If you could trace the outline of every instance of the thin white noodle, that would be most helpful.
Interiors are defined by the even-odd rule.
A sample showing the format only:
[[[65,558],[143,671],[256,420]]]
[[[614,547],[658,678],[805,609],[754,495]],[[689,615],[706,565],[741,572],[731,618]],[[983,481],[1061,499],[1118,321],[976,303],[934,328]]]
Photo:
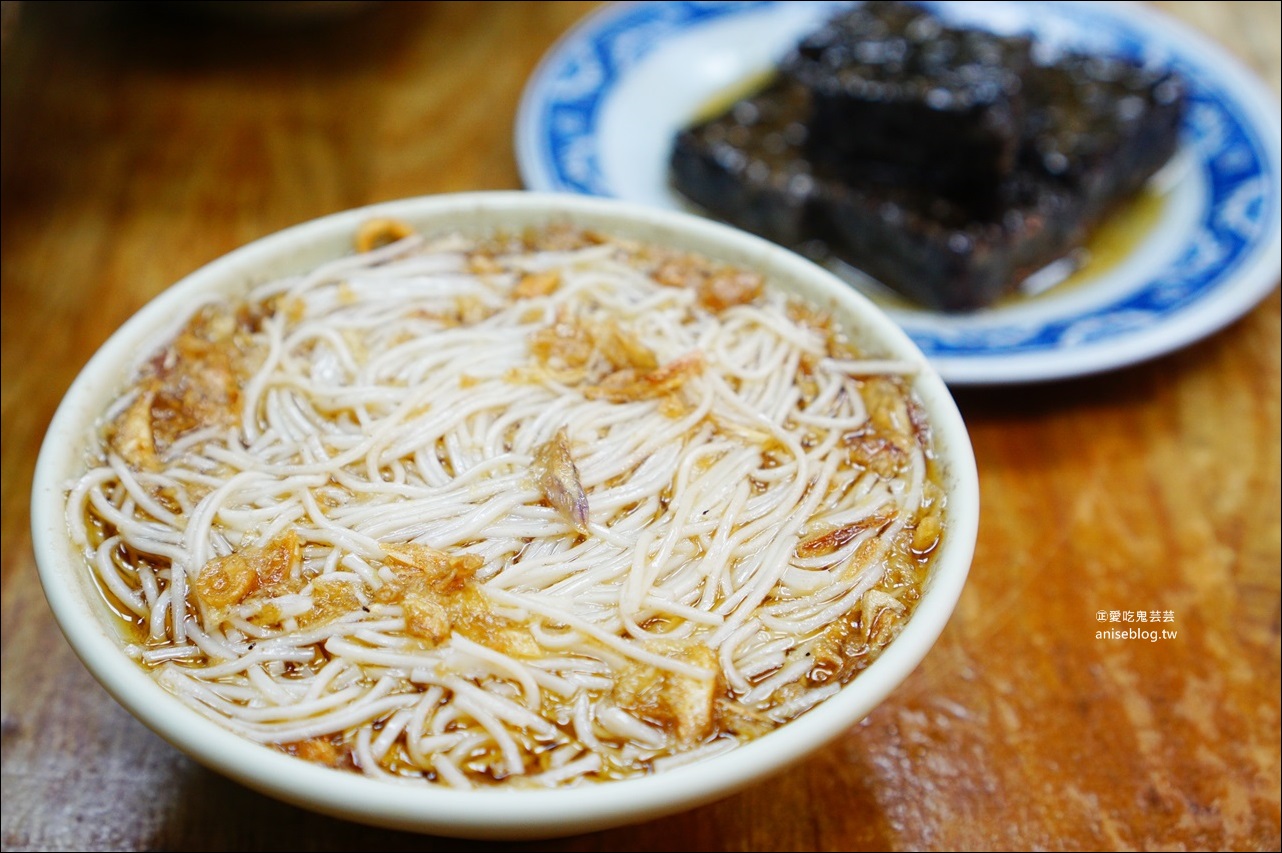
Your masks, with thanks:
[[[663,772],[724,753],[738,746],[739,742],[732,738],[721,738],[699,748],[684,752],[659,757],[654,760],[654,768],[656,772]]]
[[[132,588],[122,576],[113,558],[113,553],[121,538],[117,536],[103,541],[97,550],[95,557],[95,566],[99,576],[115,596],[130,610],[137,615],[144,616],[148,613],[145,601],[140,592]]]
[[[452,787],[467,790],[475,787],[465,774],[460,770],[451,758],[452,751],[442,751],[435,753],[432,757],[432,763],[435,770],[439,775],[443,782]]]
[[[603,630],[586,620],[554,605],[529,596],[516,596],[500,590],[492,590],[488,593],[499,601],[526,608],[531,611],[564,623],[589,637],[626,656],[661,669],[698,679],[706,680],[716,676],[713,672],[651,651]]]
[[[600,770],[602,763],[600,754],[591,754],[542,773],[529,776],[529,782],[535,785],[547,787],[554,787],[572,779],[582,777]]]
[[[511,676],[520,686],[524,694],[526,706],[533,712],[537,711],[541,705],[541,696],[537,680],[527,667],[522,665],[512,658],[455,633],[451,638],[453,652],[470,656],[490,666],[500,677],[504,674]],[[543,718],[534,717],[539,721]]]
[[[921,370],[911,361],[853,356],[820,324],[798,323],[780,292],[713,313],[702,306],[697,288],[660,286],[623,243],[528,250],[515,240],[477,259],[467,239],[413,237],[253,289],[258,325],[236,332],[247,340],[237,405],[226,420],[197,427],[156,445],[163,471],[133,465],[108,428],[101,431],[97,463],[67,487],[68,532],[117,610],[136,615],[149,642],[129,648],[158,681],[196,711],[256,741],[283,745],[328,738],[370,776],[407,781],[428,777],[461,789],[503,778],[543,788],[674,766],[732,748],[739,741],[722,730],[693,748],[625,697],[623,678],[648,678],[676,709],[717,677],[734,700],[781,723],[831,694],[840,683],[807,688],[808,657],[828,625],[851,619],[905,547],[931,499],[926,441],[902,408],[883,418],[862,388]],[[267,563],[252,563],[256,581],[228,605],[207,602],[212,560],[254,548],[280,558],[279,541],[297,541],[284,574],[264,581]],[[552,500],[538,460],[562,428],[588,507],[586,534]],[[693,364],[672,392],[618,400],[598,390],[643,374],[640,351],[664,369]],[[448,582],[392,557],[408,546],[469,556],[467,572]],[[865,435],[894,448],[896,464],[865,469],[852,448]],[[808,537],[878,519],[828,550],[800,548]],[[108,406],[105,425],[131,409],[139,392],[133,387]],[[528,274],[548,274],[552,290],[517,297]],[[210,302],[206,316],[235,318],[234,310]]]

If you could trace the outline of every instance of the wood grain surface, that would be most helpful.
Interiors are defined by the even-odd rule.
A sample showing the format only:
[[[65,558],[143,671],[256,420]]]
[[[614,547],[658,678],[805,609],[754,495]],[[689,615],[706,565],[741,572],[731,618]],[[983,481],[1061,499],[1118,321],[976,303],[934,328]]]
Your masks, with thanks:
[[[28,500],[35,455],[60,396],[96,348],[135,310],[180,276],[253,238],[342,208],[422,193],[519,187],[512,126],[521,89],[540,56],[591,4],[492,3],[385,4],[331,24],[254,25],[155,3],[25,3],[5,42],[3,62],[3,849],[333,850],[486,849],[644,850],[1127,849],[1279,849],[1280,833],[1279,456],[1279,292],[1218,334],[1172,355],[1108,375],[1030,388],[958,392],[982,478],[983,520],[970,582],[949,628],[918,671],[873,714],[812,760],[725,801],[640,826],[528,845],[487,845],[390,832],[326,818],[265,798],[200,767],[135,721],[98,686],[65,644],[43,599],[32,554]],[[1156,3],[1210,35],[1279,91],[1279,3]],[[1098,611],[1169,611],[1173,637],[1155,642],[1096,640]]]

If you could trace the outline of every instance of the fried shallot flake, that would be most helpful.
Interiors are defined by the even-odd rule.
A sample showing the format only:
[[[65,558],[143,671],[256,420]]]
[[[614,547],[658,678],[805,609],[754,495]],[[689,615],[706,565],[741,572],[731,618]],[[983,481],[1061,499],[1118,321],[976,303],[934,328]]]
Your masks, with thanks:
[[[644,662],[630,661],[620,675],[613,688],[612,699],[620,707],[674,734],[683,745],[690,746],[707,737],[712,731],[716,700],[720,687],[718,678],[701,679],[688,675],[662,670]],[[662,642],[651,644],[653,650],[672,658],[712,671],[718,671],[716,652],[702,644],[680,644]]]
[[[112,448],[134,469],[152,472],[160,470],[161,466],[156,449],[151,420],[151,409],[156,396],[158,383],[154,380],[147,384],[130,405],[108,428],[108,439]]]
[[[513,290],[513,297],[517,299],[527,299],[542,296],[546,296],[556,291],[561,282],[559,273],[555,271],[545,271],[536,273],[527,273],[520,278]]]
[[[919,519],[913,533],[911,547],[915,554],[928,554],[935,548],[939,541],[942,531],[942,521],[940,512],[937,508],[923,514]]]
[[[364,253],[409,237],[415,233],[414,229],[408,224],[400,220],[392,218],[374,218],[363,223],[358,230],[355,239],[355,247],[358,252]]]
[[[704,367],[703,356],[697,351],[693,351],[653,370],[641,371],[633,369],[621,369],[607,376],[599,383],[584,389],[584,395],[589,399],[603,399],[613,403],[629,402],[655,399],[675,392],[690,378],[700,373]]]
[[[340,756],[339,750],[330,740],[321,738],[314,738],[296,743],[294,754],[303,759],[333,767],[338,763]]]
[[[298,617],[299,625],[303,627],[329,622],[348,614],[360,607],[362,603],[353,588],[352,584],[344,580],[334,579],[323,576],[312,582],[312,609]]]
[[[765,279],[759,273],[727,266],[710,267],[705,260],[692,255],[681,254],[666,258],[659,263],[652,273],[654,280],[664,286],[690,288],[696,291],[699,304],[707,310],[717,313],[734,306],[752,303],[761,297],[764,291]]]
[[[580,533],[586,535],[588,531],[588,500],[572,456],[565,428],[561,427],[553,438],[538,447],[534,452],[533,467],[538,476],[537,482],[549,503],[556,510]]]
[[[411,591],[406,593],[402,601],[407,631],[416,636],[429,640],[433,644],[438,644],[449,638],[452,628],[452,620],[445,606],[435,597],[424,592]]]
[[[234,425],[240,417],[241,389],[260,357],[260,347],[253,342],[252,334],[264,318],[258,313],[242,309],[233,314],[208,306],[197,311],[168,347],[151,361],[148,376],[140,382],[139,396],[104,429],[109,444],[134,470],[153,471],[161,469],[161,456],[182,434],[199,427]]]
[[[262,547],[247,547],[227,555],[211,559],[199,572],[194,585],[196,593],[207,606],[221,608],[237,604],[260,589],[272,590],[279,588],[289,580],[295,566],[301,562],[301,547],[296,533],[291,529]]]
[[[482,567],[483,561],[480,556],[473,554],[452,554],[421,544],[406,543],[397,545],[383,544],[381,549],[393,561],[403,566],[417,570],[417,574],[408,575],[441,592],[457,591]],[[398,577],[404,573],[398,572]]]
[[[751,303],[759,298],[764,290],[764,277],[757,273],[743,270],[726,269],[706,276],[697,285],[699,303],[705,308],[714,312],[719,312],[731,307]]]
[[[863,469],[868,470],[887,480],[895,478],[910,462],[910,455],[892,439],[875,431],[861,430],[845,434],[842,439],[847,448],[847,458],[850,463]]]
[[[530,351],[537,363],[560,381],[577,382],[584,378],[595,350],[593,337],[587,328],[574,317],[562,313],[555,322],[533,333],[530,340]]]
[[[259,587],[258,578],[249,562],[242,554],[235,552],[229,555],[212,558],[200,571],[194,585],[196,593],[205,604],[211,607],[220,608],[238,604]]]
[[[843,526],[810,536],[797,545],[796,550],[797,556],[802,558],[824,556],[833,553],[851,541],[863,531],[880,529],[892,520],[894,512],[884,510]]]
[[[860,604],[839,619],[826,626],[810,649],[811,670],[806,678],[813,684],[843,682],[869,665],[899,631],[906,618],[908,609],[905,603],[879,586],[866,593]]]
[[[537,655],[538,648],[528,628],[495,613],[474,575],[484,565],[481,557],[474,554],[451,554],[424,545],[412,544],[383,544],[382,548],[395,577],[378,590],[374,598],[384,604],[400,604],[404,612],[407,632],[433,646],[445,641],[454,632],[507,654],[526,657]]]
[[[334,768],[355,769],[350,746],[336,741],[336,736],[322,736],[292,743],[281,744],[276,747],[287,754]]]
[[[658,360],[653,351],[634,335],[611,319],[602,324],[593,331],[593,339],[596,346],[615,369],[631,368],[644,371],[652,371],[658,367]]]

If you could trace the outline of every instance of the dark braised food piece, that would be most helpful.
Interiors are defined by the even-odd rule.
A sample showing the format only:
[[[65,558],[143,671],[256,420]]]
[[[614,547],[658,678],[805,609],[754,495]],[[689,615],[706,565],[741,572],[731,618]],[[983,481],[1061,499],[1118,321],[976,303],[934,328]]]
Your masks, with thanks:
[[[1084,198],[1088,214],[1096,215],[1118,198],[1133,192],[1143,185],[1175,152],[1187,96],[1185,84],[1176,73],[1166,68],[1149,68],[1118,58],[1069,54],[1052,64],[1030,68],[1025,81],[1029,108],[1020,159],[1027,171],[1051,178]]]
[[[827,228],[827,244],[832,254],[919,304],[946,312],[964,312],[986,307],[1013,290],[1018,283],[1062,257],[1084,241],[1090,223],[1081,197],[1028,175],[1018,174],[1007,187],[1009,198],[999,216],[984,219],[968,218],[963,210],[952,208],[937,216],[938,205],[920,191],[886,190],[874,192],[836,184],[826,184],[820,202]]]
[[[781,69],[811,92],[813,101],[806,152],[811,159],[837,177],[863,182],[921,186],[970,204],[995,205],[997,188],[1015,169],[1025,108],[1020,79],[1030,63],[1030,40],[1020,37],[1003,37],[981,30],[950,27],[924,9],[908,3],[874,1],[846,11],[806,37],[785,60]]]
[[[970,310],[986,305],[1082,239],[1083,218],[1079,199],[1052,181],[1024,173],[1010,182],[1009,192],[1014,198],[999,217],[976,219],[966,207],[918,187],[857,186],[820,174],[803,153],[807,93],[786,81],[740,103],[727,114],[680,133],[671,158],[673,182],[685,196],[715,216],[813,256],[833,255],[920,303],[946,311]]]
[[[774,85],[761,94],[740,101],[723,115],[678,133],[670,161],[672,183],[681,193],[716,217],[790,247],[796,247],[818,236],[821,224],[815,207],[816,181],[810,161],[804,155],[802,145],[808,132],[805,122],[809,114],[809,94],[798,85]]]
[[[824,181],[821,204],[826,240],[834,253],[868,274],[924,305],[950,311],[970,310],[990,304],[1036,272],[1084,243],[1090,232],[1123,199],[1136,192],[1175,154],[1186,96],[1184,83],[1169,70],[1150,70],[1116,58],[1068,55],[1051,65],[1030,69],[1026,76],[1027,132],[1014,173],[999,185],[1000,207],[989,212],[984,205],[944,204],[922,192]]]
[[[843,164],[816,153],[815,133],[832,132],[819,123],[816,88],[788,73],[760,94],[739,101],[724,114],[679,133],[670,160],[674,188],[713,215],[811,255],[839,258],[922,305],[946,311],[967,311],[987,306],[1042,268],[1074,251],[1115,204],[1141,187],[1175,152],[1186,99],[1184,83],[1173,71],[1149,69],[1123,59],[1068,54],[1047,65],[1024,68],[1019,146],[1010,172],[983,190],[954,183],[943,192],[935,159],[901,135],[851,141],[849,147],[863,146],[860,162]],[[901,145],[920,159],[916,176],[906,160],[888,170],[879,149]],[[904,4],[868,4],[897,9]]]

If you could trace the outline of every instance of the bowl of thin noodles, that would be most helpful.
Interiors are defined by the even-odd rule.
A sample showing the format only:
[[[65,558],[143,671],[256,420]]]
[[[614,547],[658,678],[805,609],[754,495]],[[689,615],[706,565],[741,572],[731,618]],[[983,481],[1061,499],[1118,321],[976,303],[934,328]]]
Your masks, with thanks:
[[[946,625],[969,569],[977,529],[978,483],[966,429],[944,384],[910,340],[873,305],[814,264],[761,239],[696,217],[593,198],[517,193],[479,193],[400,200],[328,216],[256,241],[196,271],[152,300],[101,348],[68,391],[41,449],[33,493],[34,544],[45,594],[66,637],[89,670],[126,709],[193,759],[258,791],[316,811],[387,827],[464,837],[537,839],[658,818],[726,796],[790,765],[850,730],[910,674]]]

